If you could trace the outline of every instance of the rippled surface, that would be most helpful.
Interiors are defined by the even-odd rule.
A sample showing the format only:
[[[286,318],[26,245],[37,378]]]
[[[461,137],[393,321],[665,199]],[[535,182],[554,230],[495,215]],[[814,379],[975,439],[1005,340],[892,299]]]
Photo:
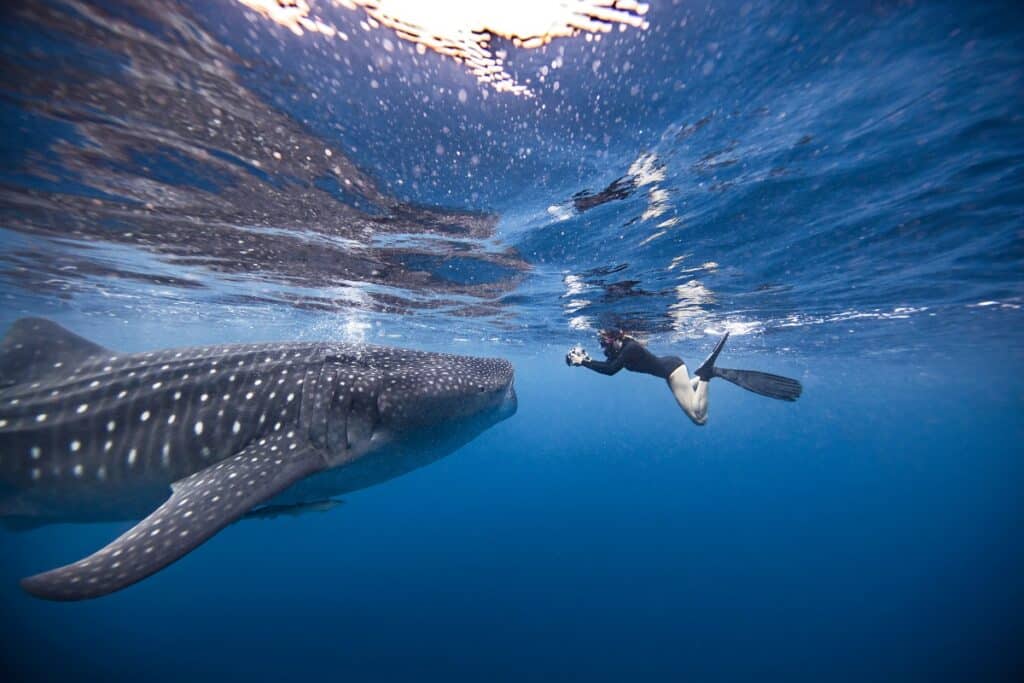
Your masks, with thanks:
[[[57,300],[78,313],[130,319],[154,310],[186,320],[198,317],[259,320],[322,311],[378,335],[489,338],[520,343],[577,338],[610,323],[679,340],[726,329],[755,338],[775,333],[829,345],[851,330],[909,350],[911,332],[997,335],[1022,323],[1023,92],[1018,17],[957,5],[828,6],[804,13],[789,5],[654,6],[646,15],[649,27],[610,32],[599,42],[567,37],[525,52],[494,38],[514,76],[537,91],[531,100],[481,87],[454,60],[420,52],[385,26],[370,27],[362,13],[325,2],[315,10],[347,38],[292,31],[239,4],[53,2],[12,7],[3,22],[3,125],[10,131],[0,171],[0,265],[9,317]]]
[[[146,2],[124,10],[131,18],[88,5],[34,5],[17,12],[8,26],[4,68],[11,94],[6,111],[26,137],[15,142],[4,177],[4,221],[11,247],[5,254],[5,277],[20,289],[86,302],[97,290],[135,300],[138,283],[158,285],[169,296],[191,296],[211,303],[408,314],[422,309],[454,316],[501,315],[495,297],[513,288],[529,265],[496,239],[494,213],[414,204],[385,192],[333,142],[310,131],[308,125],[262,101],[241,75],[252,67],[176,5]],[[126,312],[160,304],[157,298],[131,301]],[[45,52],[48,40],[58,40],[69,54]]]

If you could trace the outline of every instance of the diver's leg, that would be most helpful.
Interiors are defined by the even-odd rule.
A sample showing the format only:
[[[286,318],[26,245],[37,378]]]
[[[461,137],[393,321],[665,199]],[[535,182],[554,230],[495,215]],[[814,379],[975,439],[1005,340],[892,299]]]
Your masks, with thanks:
[[[708,383],[698,378],[690,379],[685,365],[681,365],[668,377],[668,383],[675,398],[680,407],[695,424],[702,425],[707,421]]]
[[[709,381],[694,377],[693,381],[693,385],[698,414],[702,416],[705,422],[707,419],[708,401]]]
[[[696,378],[694,389],[695,407],[695,413],[697,417],[691,418],[699,424],[703,425],[707,422],[709,381]]]

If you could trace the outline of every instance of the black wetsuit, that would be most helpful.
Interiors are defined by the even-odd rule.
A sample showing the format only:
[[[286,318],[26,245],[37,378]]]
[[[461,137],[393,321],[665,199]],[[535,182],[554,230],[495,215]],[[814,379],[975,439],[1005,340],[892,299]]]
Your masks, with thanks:
[[[708,382],[713,378],[721,378],[749,391],[772,398],[794,402],[802,394],[802,385],[798,380],[759,371],[729,369],[716,366],[715,361],[728,337],[727,333],[718,343],[711,355],[698,367],[694,376]],[[618,354],[606,361],[584,360],[581,365],[604,375],[613,375],[623,368],[631,371],[648,374],[667,380],[674,371],[685,364],[681,358],[674,356],[655,356],[636,340],[626,338]],[[571,355],[567,355],[566,361],[571,363]]]
[[[648,374],[667,380],[671,373],[685,363],[677,356],[656,356],[640,343],[631,339],[627,339],[618,354],[607,361],[600,361],[586,360],[582,362],[583,366],[605,375],[613,375],[623,368],[630,371]]]

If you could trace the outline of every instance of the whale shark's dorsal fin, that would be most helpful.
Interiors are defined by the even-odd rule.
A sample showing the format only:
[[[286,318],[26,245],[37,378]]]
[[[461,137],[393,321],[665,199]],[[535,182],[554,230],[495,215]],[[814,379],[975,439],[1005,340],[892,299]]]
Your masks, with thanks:
[[[68,330],[56,323],[42,318],[23,318],[14,322],[0,343],[0,387],[36,380],[64,369],[73,368],[92,356],[110,352],[106,349]]]
[[[23,579],[20,584],[30,594],[46,599],[68,601],[94,598],[122,589],[156,572],[185,555],[254,507],[263,503],[301,479],[323,468],[325,463],[323,454],[293,432],[257,441],[233,456],[172,484],[172,496],[147,517],[101,550],[77,562]]]

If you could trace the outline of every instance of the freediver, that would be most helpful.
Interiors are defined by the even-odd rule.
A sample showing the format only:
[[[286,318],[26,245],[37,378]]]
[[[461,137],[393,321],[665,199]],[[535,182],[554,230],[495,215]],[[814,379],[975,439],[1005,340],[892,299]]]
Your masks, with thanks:
[[[566,365],[583,366],[602,374],[613,375],[622,369],[652,375],[666,380],[679,406],[696,425],[703,425],[707,422],[708,386],[712,378],[721,378],[754,393],[784,401],[794,401],[802,394],[802,384],[797,380],[758,371],[718,368],[715,363],[729,336],[728,332],[721,338],[705,361],[698,367],[691,379],[683,359],[675,356],[655,356],[640,342],[620,329],[606,329],[599,332],[598,339],[608,361],[593,361],[582,347],[576,346],[566,354]]]

